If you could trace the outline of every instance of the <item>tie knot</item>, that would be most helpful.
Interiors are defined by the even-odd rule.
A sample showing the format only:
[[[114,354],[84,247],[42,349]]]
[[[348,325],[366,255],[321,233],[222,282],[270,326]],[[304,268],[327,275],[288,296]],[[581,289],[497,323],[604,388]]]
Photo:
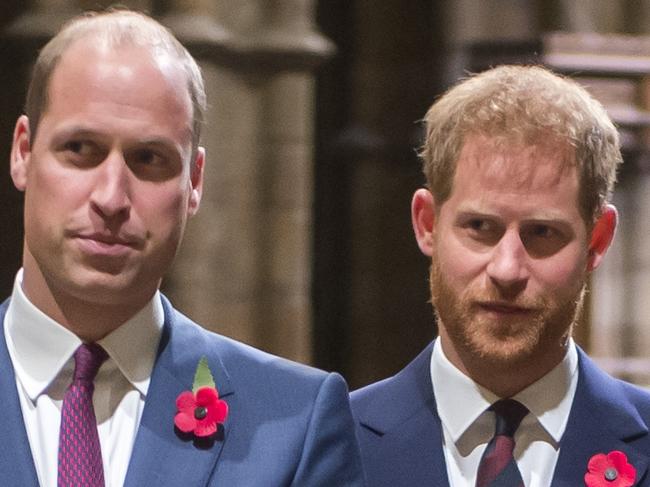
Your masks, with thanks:
[[[494,403],[489,409],[493,411],[496,415],[496,425],[495,436],[506,435],[504,436],[513,437],[522,420],[526,416],[529,411],[524,405],[517,401],[512,399],[503,399]]]
[[[108,357],[106,351],[99,345],[95,343],[83,343],[76,351],[74,355],[75,364],[74,377],[74,381],[80,381],[93,382],[96,375],[101,365]]]

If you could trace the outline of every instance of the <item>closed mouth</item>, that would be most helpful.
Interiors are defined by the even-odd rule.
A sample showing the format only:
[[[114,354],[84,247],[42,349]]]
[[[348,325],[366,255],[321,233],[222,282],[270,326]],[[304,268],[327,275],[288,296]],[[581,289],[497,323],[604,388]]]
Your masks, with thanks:
[[[83,240],[91,240],[104,245],[110,246],[114,245],[134,247],[141,245],[141,239],[129,235],[127,236],[120,236],[97,233],[91,234],[77,234],[76,237]]]
[[[483,310],[495,313],[502,314],[531,314],[537,311],[533,308],[520,306],[513,304],[505,302],[480,302],[476,304]]]

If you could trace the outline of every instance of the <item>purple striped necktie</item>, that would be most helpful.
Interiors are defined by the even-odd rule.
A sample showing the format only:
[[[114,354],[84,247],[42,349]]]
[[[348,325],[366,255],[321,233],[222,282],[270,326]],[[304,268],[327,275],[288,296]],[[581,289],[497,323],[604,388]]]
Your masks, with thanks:
[[[495,435],[487,445],[480,462],[477,474],[476,487],[523,487],[524,484],[513,454],[515,444],[514,435],[521,422],[528,412],[527,408],[517,401],[510,399],[496,401],[489,409],[496,414],[496,422]]]
[[[94,379],[102,363],[107,359],[108,355],[102,347],[93,343],[87,344],[83,343],[74,354],[75,366],[73,379],[64,396],[61,414],[61,423],[59,439],[58,466],[58,487],[104,487],[104,476],[100,444],[92,399],[94,390]]]

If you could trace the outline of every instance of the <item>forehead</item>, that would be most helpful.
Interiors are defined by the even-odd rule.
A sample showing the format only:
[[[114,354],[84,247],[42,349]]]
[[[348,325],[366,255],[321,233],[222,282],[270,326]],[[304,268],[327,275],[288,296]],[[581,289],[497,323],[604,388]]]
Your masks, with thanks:
[[[111,117],[163,123],[178,135],[191,137],[192,106],[185,74],[176,61],[167,54],[155,53],[143,47],[129,45],[109,46],[86,39],[80,39],[66,49],[52,75],[48,88],[48,102],[43,118],[50,116],[67,117],[82,116]]]
[[[510,141],[506,139],[479,135],[472,135],[466,139],[459,156],[453,183],[480,185],[486,189],[491,188],[522,192],[550,190],[566,180],[575,183],[577,190],[578,174],[574,156],[574,151],[568,144],[551,141],[543,141],[533,144],[528,144]]]
[[[450,197],[442,206],[441,210],[462,211],[471,211],[502,214],[504,217],[525,218],[548,214],[561,214],[568,218],[579,217],[579,181],[577,167],[573,161],[572,150],[567,146],[555,144],[522,145],[484,136],[473,136],[468,138],[462,149],[458,160]]]

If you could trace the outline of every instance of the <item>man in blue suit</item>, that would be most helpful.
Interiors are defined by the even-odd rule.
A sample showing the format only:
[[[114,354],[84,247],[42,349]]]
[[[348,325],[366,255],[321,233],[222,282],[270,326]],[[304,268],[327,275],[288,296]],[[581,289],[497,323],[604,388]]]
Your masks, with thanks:
[[[17,276],[12,296],[0,308],[3,330],[0,336],[0,394],[3,399],[0,450],[0,483],[4,486],[261,486],[362,486],[361,463],[344,380],[338,376],[286,361],[206,331],[176,311],[158,290],[181,241],[187,219],[196,213],[201,199],[205,153],[198,140],[206,102],[201,74],[195,61],[168,31],[147,16],[128,11],[116,11],[74,18],[39,54],[27,99],[26,114],[17,119],[11,155],[11,176],[16,187],[25,193],[25,237],[23,267]]]
[[[366,477],[370,486],[500,486],[553,487],[650,485],[648,462],[650,455],[650,393],[606,375],[575,344],[570,335],[582,306],[587,276],[601,263],[615,233],[617,210],[607,202],[621,158],[618,134],[602,106],[577,84],[539,67],[501,66],[463,81],[438,100],[425,115],[426,140],[421,154],[428,188],[416,190],[412,202],[412,223],[420,250],[431,259],[430,286],[440,336],[397,375],[352,393],[352,409],[356,417]]]

